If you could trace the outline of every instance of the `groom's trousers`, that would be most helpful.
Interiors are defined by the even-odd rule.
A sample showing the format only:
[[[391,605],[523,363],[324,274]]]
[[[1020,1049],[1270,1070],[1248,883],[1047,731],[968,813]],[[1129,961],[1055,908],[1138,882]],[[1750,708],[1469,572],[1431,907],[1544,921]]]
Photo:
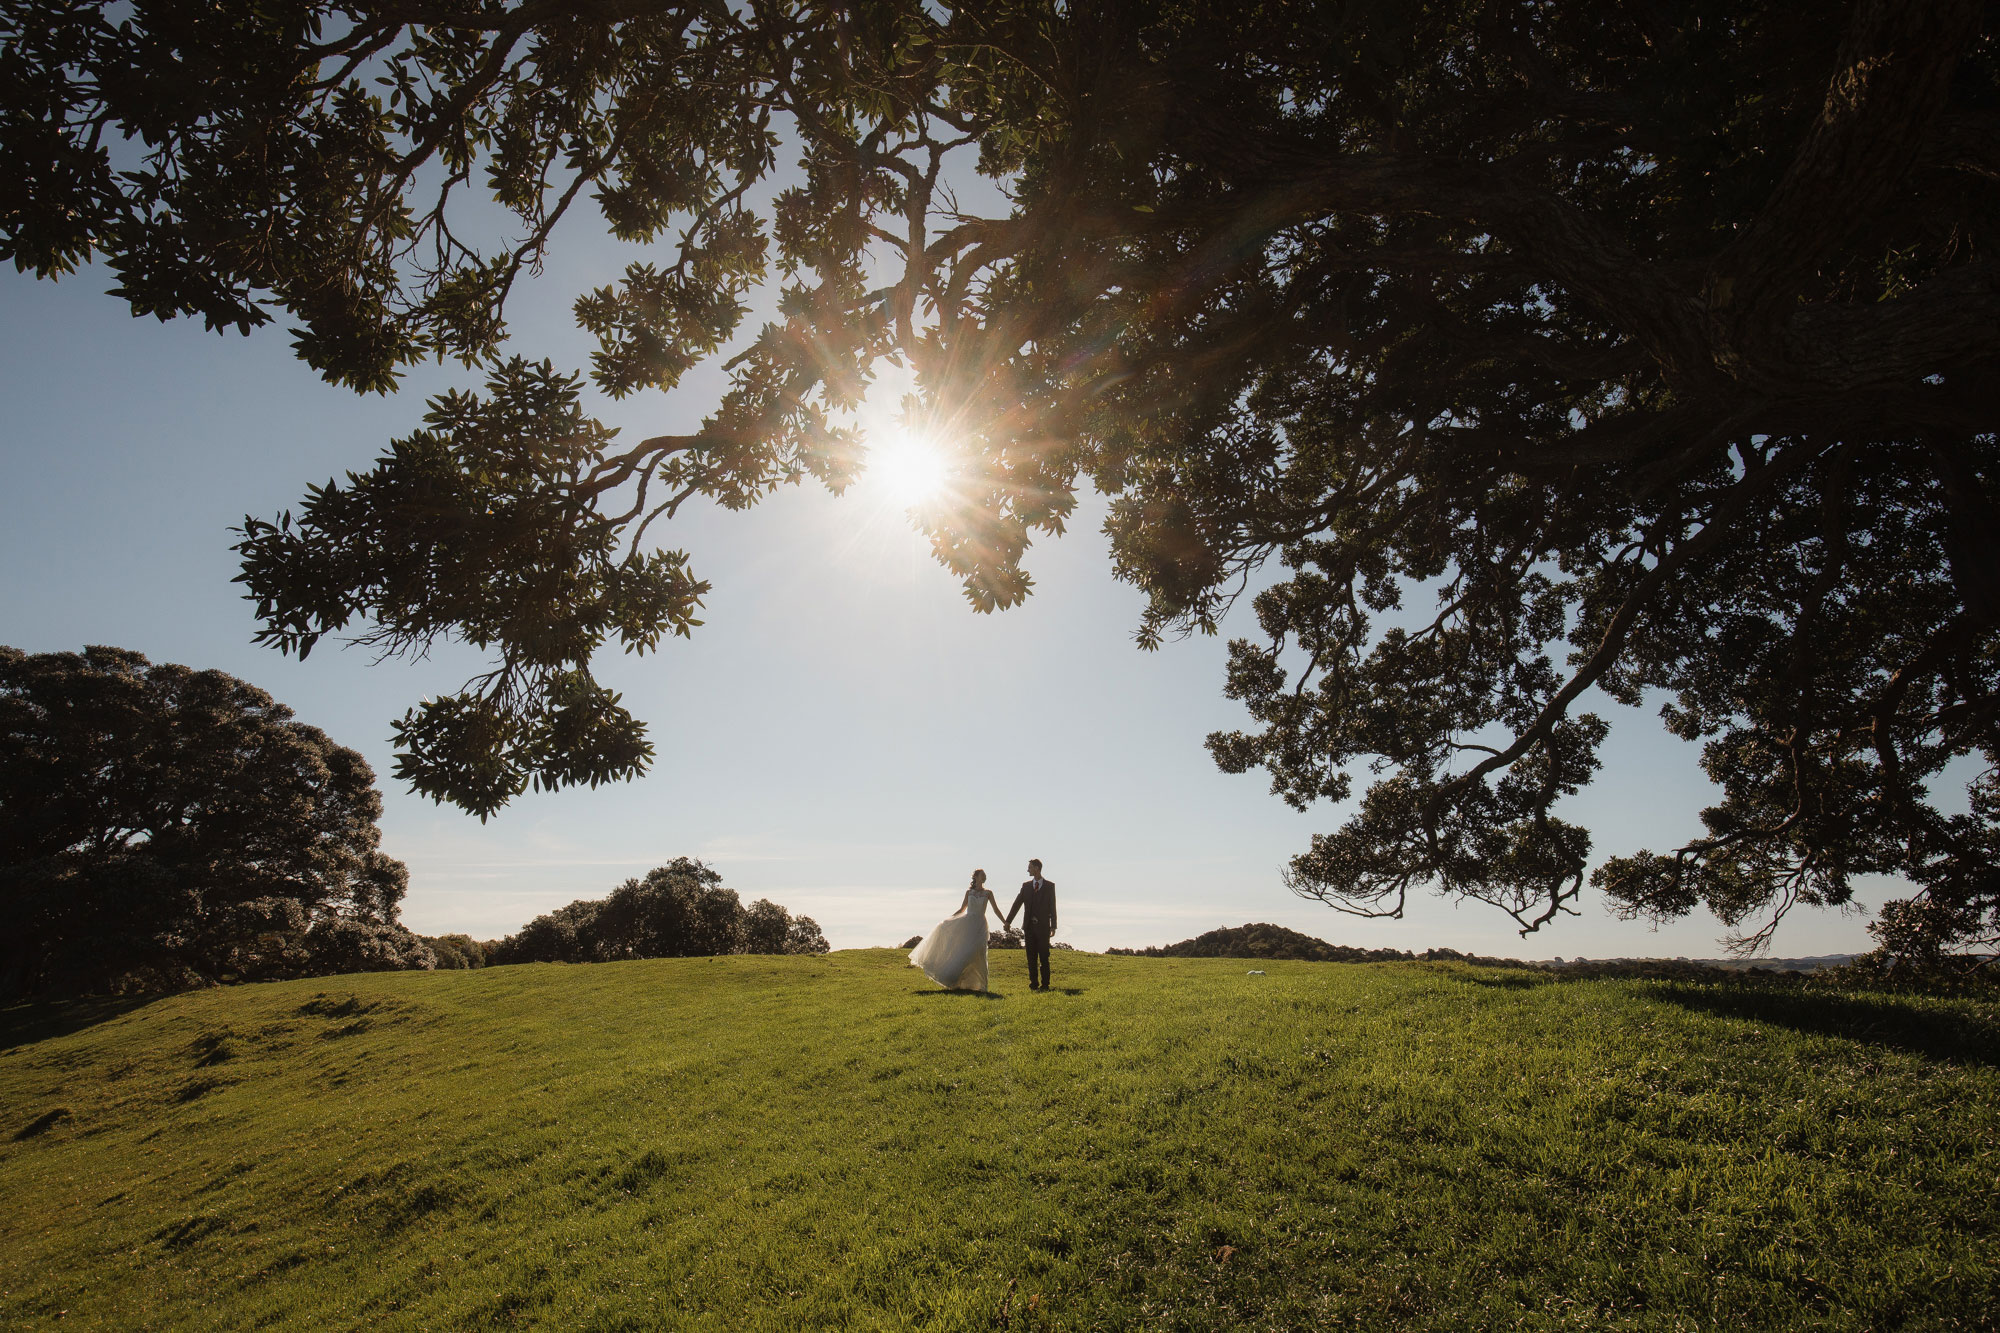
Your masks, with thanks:
[[[1050,938],[1047,928],[1029,924],[1024,929],[1024,943],[1031,986],[1047,987],[1049,983],[1050,951]]]

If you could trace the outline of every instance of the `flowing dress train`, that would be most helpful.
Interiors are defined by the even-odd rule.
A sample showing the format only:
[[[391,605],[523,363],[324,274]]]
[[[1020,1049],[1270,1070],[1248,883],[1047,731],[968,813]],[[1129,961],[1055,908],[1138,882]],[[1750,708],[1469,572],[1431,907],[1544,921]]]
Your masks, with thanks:
[[[909,962],[937,983],[950,989],[984,992],[987,988],[988,976],[986,909],[991,906],[996,916],[1000,910],[990,890],[968,889],[960,909],[933,929],[910,953]]]

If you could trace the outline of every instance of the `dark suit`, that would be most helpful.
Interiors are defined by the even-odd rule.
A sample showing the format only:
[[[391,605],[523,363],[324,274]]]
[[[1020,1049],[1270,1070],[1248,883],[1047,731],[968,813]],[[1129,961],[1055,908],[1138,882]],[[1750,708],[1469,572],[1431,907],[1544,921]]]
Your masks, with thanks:
[[[1049,983],[1050,938],[1057,925],[1055,885],[1045,878],[1025,881],[1005,918],[1005,924],[1011,929],[1016,912],[1023,912],[1023,928],[1031,988],[1038,985],[1046,990]]]

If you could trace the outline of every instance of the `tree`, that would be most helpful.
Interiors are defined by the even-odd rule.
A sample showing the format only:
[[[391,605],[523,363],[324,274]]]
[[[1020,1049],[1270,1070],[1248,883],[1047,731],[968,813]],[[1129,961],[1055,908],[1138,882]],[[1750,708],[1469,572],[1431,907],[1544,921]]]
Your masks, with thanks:
[[[736,893],[722,886],[720,873],[695,859],[681,857],[648,873],[643,879],[628,879],[607,897],[597,917],[597,956],[601,959],[724,955],[742,949],[745,912]]]
[[[830,951],[830,945],[815,919],[807,916],[798,916],[790,919],[787,923],[783,953],[798,955],[821,955]]]
[[[740,937],[745,953],[780,954],[786,952],[785,946],[790,926],[789,914],[780,906],[767,899],[759,899],[745,910]]]
[[[843,415],[886,360],[915,371],[911,417],[955,442],[957,494],[922,516],[938,553],[982,611],[1019,602],[1030,540],[1062,529],[1085,480],[1111,495],[1115,569],[1149,595],[1140,641],[1208,631],[1247,593],[1262,635],[1233,643],[1228,687],[1257,725],[1210,739],[1225,770],[1261,769],[1301,808],[1350,799],[1358,765],[1377,772],[1350,819],[1292,861],[1295,890],[1357,915],[1400,915],[1419,886],[1494,903],[1530,933],[1568,910],[1591,878],[1628,914],[1673,917],[1706,903],[1757,944],[1794,903],[1845,904],[1857,874],[1903,874],[1918,893],[1879,922],[1887,946],[1913,954],[2000,931],[1997,655],[2000,585],[1995,13],[1969,0],[1642,4],[1029,3],[449,4],[141,7],[129,22],[55,0],[6,0],[4,167],[26,186],[5,209],[4,254],[47,275],[104,252],[135,310],[247,327],[288,311],[305,357],[335,381],[376,389],[424,354],[491,364],[487,393],[449,396],[370,470],[314,490],[296,516],[247,521],[240,551],[268,642],[297,653],[347,628],[394,652],[454,633],[494,654],[494,673],[404,717],[400,775],[484,815],[524,788],[629,775],[652,756],[639,723],[589,677],[590,654],[613,637],[639,652],[692,627],[707,586],[645,536],[695,495],[737,507],[806,477],[842,488],[862,457]],[[497,354],[508,285],[585,195],[627,240],[671,239],[671,263],[641,262],[576,304],[602,391],[665,388],[735,338],[751,285],[779,273],[782,317],[734,354],[730,391],[698,428],[619,446],[581,410],[580,380]],[[1700,839],[1596,866],[1589,834],[1557,811],[1598,769],[1593,690],[1625,705],[1657,700],[1722,790]],[[519,223],[519,244],[482,256],[453,224],[476,172]],[[961,210],[950,163],[966,153],[1010,191],[1003,217]],[[1954,814],[1928,790],[1955,761],[1975,766],[1971,811]],[[757,211],[784,132],[797,145],[804,178]],[[112,170],[120,134],[143,140],[143,168]]]
[[[288,975],[324,975],[376,971],[411,970],[432,970],[439,965],[435,951],[422,939],[396,923],[330,915],[314,922],[305,935],[307,964]]]
[[[573,963],[599,961],[595,930],[601,902],[593,900],[577,900],[555,911],[531,919],[518,933],[502,939],[489,956],[489,962],[496,965],[531,962],[558,962]]]
[[[723,887],[720,873],[696,859],[680,857],[640,878],[628,879],[603,900],[579,900],[535,919],[486,954],[492,964],[528,962],[590,962],[659,957],[713,956],[739,953],[816,954],[829,950],[818,925],[809,917],[793,917],[777,904],[761,899],[746,909],[735,891]]]
[[[3,989],[26,993],[160,986],[432,964],[429,950],[395,923],[407,872],[378,849],[380,801],[366,760],[301,722],[263,691],[223,673],[150,662],[139,653],[108,647],[32,655],[0,646],[0,908],[6,915]]]
[[[783,907],[766,899],[759,899],[746,909],[741,936],[742,952],[754,954],[824,954],[830,947],[816,921],[809,916],[792,917]]]
[[[443,970],[462,970],[483,968],[486,964],[487,949],[483,944],[462,933],[454,933],[436,937],[425,937],[423,942],[432,950],[436,960],[436,968]]]

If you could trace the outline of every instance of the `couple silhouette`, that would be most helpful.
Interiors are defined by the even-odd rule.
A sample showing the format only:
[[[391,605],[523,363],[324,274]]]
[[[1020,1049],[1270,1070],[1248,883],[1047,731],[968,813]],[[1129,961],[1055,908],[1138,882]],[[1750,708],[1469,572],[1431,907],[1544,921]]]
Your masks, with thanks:
[[[909,962],[937,983],[950,989],[984,992],[988,990],[988,908],[997,918],[1002,916],[997,900],[986,886],[986,871],[976,868],[958,911],[940,923],[911,950]],[[1055,885],[1042,875],[1042,861],[1032,858],[1027,865],[1028,877],[1002,919],[1004,928],[1011,930],[1016,913],[1021,914],[1031,991],[1049,989],[1050,939],[1057,926]]]

